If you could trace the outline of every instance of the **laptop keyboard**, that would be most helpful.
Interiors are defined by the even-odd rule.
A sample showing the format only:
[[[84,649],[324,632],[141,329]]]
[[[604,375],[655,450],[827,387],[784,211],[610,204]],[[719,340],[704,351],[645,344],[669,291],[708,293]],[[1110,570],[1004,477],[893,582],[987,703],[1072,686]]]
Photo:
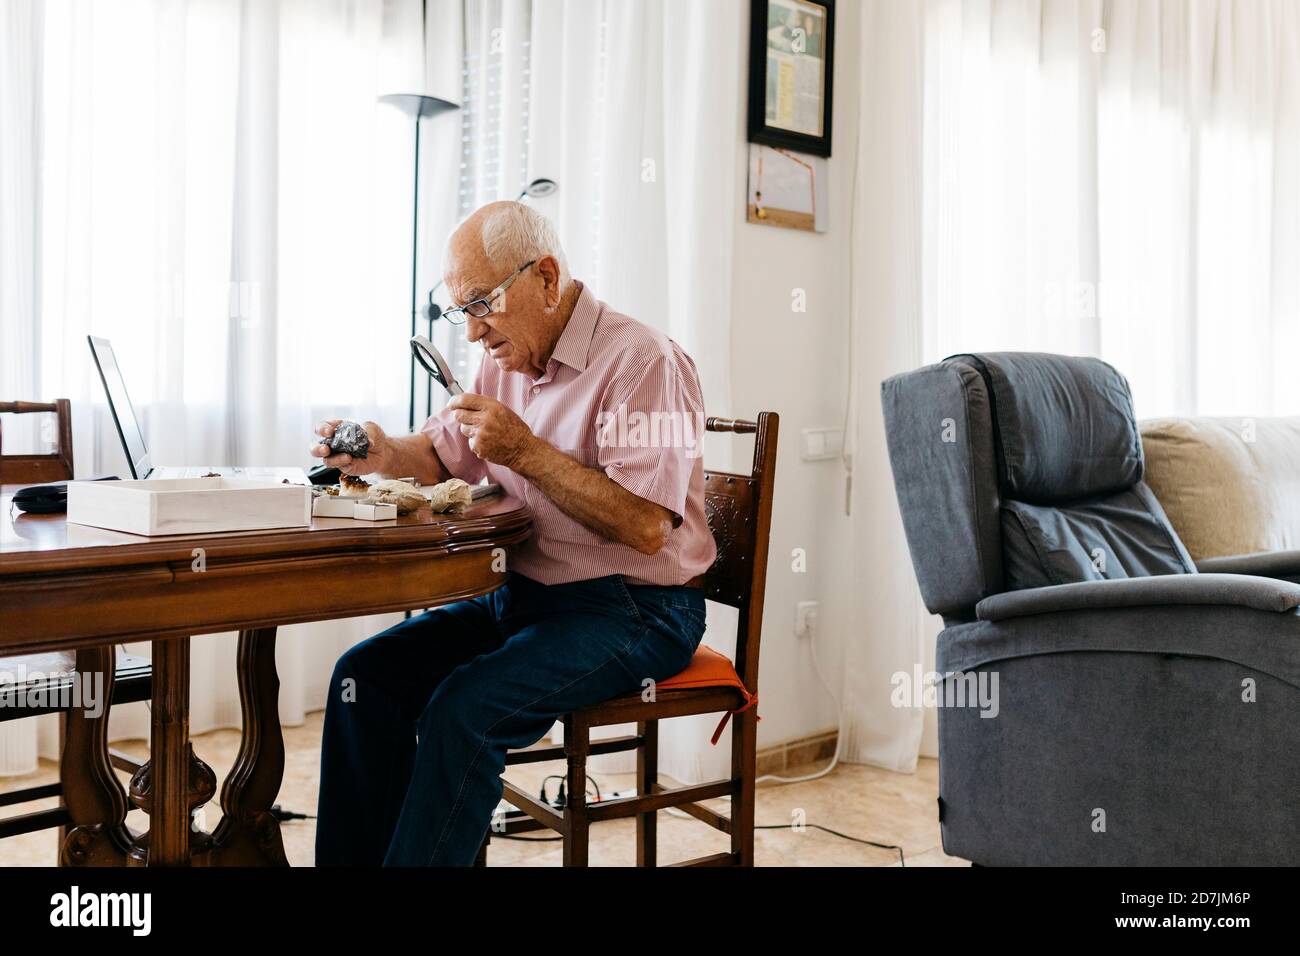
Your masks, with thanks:
[[[148,477],[152,479],[188,479],[205,477],[215,474],[225,477],[236,477],[243,474],[245,470],[240,467],[161,467],[153,470]]]

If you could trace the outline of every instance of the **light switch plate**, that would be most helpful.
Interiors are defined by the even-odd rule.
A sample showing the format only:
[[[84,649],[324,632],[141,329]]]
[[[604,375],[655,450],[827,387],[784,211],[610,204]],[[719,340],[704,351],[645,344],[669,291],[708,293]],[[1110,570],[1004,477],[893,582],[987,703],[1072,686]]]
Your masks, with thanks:
[[[836,428],[804,428],[801,433],[802,439],[801,456],[804,461],[832,460],[840,458],[843,448],[843,430]]]

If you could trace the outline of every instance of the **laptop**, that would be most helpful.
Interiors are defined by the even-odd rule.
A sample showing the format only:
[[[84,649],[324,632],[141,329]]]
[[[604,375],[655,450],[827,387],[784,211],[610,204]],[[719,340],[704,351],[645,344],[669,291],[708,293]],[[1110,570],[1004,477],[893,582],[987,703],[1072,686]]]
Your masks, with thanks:
[[[199,467],[156,467],[152,465],[147,446],[125,386],[111,343],[105,338],[87,336],[91,352],[105,390],[108,402],[133,478],[139,480],[198,478],[215,475],[252,480],[288,480],[292,483],[306,483],[306,476],[301,468],[237,467],[225,466]]]

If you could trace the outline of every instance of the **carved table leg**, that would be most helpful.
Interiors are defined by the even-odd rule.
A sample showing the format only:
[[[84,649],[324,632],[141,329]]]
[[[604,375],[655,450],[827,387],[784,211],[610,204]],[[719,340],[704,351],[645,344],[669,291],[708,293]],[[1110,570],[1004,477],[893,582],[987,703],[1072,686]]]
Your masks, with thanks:
[[[224,814],[213,835],[214,847],[212,865],[258,865],[287,866],[279,824],[270,811],[281,786],[285,757],[278,712],[279,683],[275,659],[275,627],[241,631],[238,648],[238,681],[243,725],[240,749],[233,767],[222,788],[221,803]]]
[[[215,792],[215,773],[194,754],[189,738],[189,698],[190,638],[152,641],[152,695],[150,759],[131,779],[131,801],[150,815],[150,829],[132,851],[133,863],[147,862],[148,866],[187,866],[193,862],[192,855],[207,848],[207,834],[191,832],[192,810],[208,802]]]
[[[85,703],[92,703],[83,695],[94,694],[101,713],[93,718],[82,708],[74,706],[60,723],[64,733],[60,771],[63,791],[62,802],[72,820],[62,831],[59,860],[63,866],[99,866],[126,865],[132,837],[124,822],[127,811],[126,793],[114,774],[108,757],[107,732],[116,661],[113,647],[78,649],[75,667]]]

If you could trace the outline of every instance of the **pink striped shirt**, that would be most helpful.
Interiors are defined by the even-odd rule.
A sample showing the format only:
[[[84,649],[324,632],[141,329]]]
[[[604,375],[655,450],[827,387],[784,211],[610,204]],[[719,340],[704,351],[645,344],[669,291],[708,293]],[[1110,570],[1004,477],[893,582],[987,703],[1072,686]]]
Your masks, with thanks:
[[[675,524],[664,547],[652,557],[604,538],[567,516],[532,484],[505,467],[482,461],[471,451],[449,409],[433,415],[422,428],[448,472],[473,484],[486,478],[529,505],[534,517],[532,537],[509,554],[509,569],[545,584],[558,584],[615,574],[624,575],[631,584],[678,585],[705,571],[715,559],[715,546],[705,518],[702,452],[704,427],[703,400],[696,369],[690,357],[669,337],[604,305],[585,286],[541,378],[534,380],[521,373],[505,373],[485,354],[469,391],[495,398],[520,415],[534,434],[585,465],[600,470],[625,489],[672,512]]]

